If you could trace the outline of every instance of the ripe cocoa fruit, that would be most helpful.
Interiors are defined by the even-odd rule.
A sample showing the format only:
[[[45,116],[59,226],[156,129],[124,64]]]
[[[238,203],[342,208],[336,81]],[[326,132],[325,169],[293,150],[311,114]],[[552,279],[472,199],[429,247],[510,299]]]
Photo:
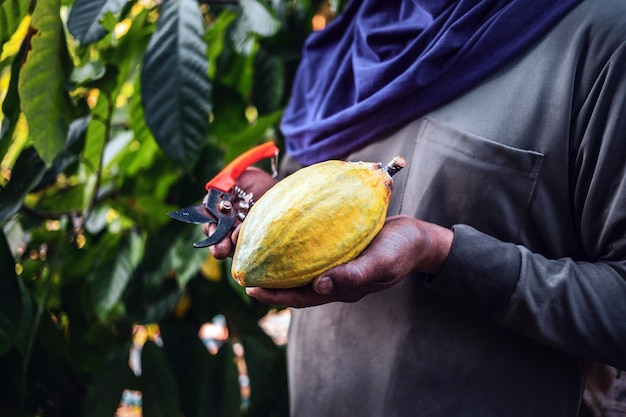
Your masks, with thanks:
[[[250,210],[241,227],[232,263],[232,277],[242,286],[255,286],[267,288],[291,288],[304,285],[325,271],[354,259],[363,251],[382,228],[393,189],[392,175],[405,165],[404,159],[397,157],[384,168],[380,163],[366,162],[350,162],[334,160],[319,163],[301,169],[282,180],[265,193]]]

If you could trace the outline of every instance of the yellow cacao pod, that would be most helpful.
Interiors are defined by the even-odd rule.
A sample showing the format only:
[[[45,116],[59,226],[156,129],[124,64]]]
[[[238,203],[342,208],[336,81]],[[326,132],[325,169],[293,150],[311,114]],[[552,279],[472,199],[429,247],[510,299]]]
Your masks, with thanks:
[[[384,168],[380,163],[366,162],[349,162],[334,160],[319,163],[301,169],[282,180],[269,190],[252,206],[241,227],[232,263],[232,277],[242,286],[255,286],[269,288],[291,288],[304,285],[325,271],[354,259],[364,250],[381,229],[384,223],[393,187],[392,175],[405,165],[403,158],[397,157]]]

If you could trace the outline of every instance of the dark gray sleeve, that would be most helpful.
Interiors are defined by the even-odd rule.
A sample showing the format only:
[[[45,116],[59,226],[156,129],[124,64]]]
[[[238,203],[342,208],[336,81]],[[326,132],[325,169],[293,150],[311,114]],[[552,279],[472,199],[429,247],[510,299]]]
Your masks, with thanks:
[[[501,242],[466,226],[455,226],[455,237],[450,256],[440,273],[429,281],[429,285],[482,311],[509,328],[540,342],[574,355],[605,363],[626,370],[626,80],[626,46],[622,45],[604,65],[579,108],[574,109],[570,155],[570,184],[564,184],[570,191],[575,231],[584,253],[582,258],[549,259],[524,247]]]
[[[485,314],[490,315],[509,328],[541,342],[574,355],[601,361],[622,369],[626,369],[626,281],[624,277],[626,266],[623,262],[618,265],[613,262],[575,262],[569,258],[549,260],[522,247],[498,241],[468,226],[458,225],[454,228],[455,236],[450,256],[439,274],[428,281],[431,287],[475,308]]]
[[[454,238],[450,253],[444,266],[438,275],[429,277],[428,283],[433,288],[445,293],[459,301],[470,305],[485,314],[491,315],[505,307],[516,288],[521,266],[521,259],[520,252],[516,245],[504,243],[465,225],[457,225],[452,227],[454,234]],[[492,256],[495,252],[499,256]]]

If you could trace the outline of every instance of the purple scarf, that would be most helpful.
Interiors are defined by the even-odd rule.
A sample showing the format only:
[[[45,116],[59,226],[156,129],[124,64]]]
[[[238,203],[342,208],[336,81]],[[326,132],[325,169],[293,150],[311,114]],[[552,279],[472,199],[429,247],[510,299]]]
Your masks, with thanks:
[[[281,123],[288,153],[305,165],[333,158],[340,158],[399,128],[465,92],[512,59],[517,54],[536,40],[582,0],[360,0],[352,0],[340,15],[323,30],[311,34],[304,47],[302,60],[295,79],[291,99]]]

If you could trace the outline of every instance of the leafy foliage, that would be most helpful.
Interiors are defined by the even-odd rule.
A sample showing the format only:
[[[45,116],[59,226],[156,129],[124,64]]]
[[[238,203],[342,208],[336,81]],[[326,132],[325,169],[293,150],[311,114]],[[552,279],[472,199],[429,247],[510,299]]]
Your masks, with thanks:
[[[190,245],[201,238],[200,228],[170,221],[166,212],[201,201],[205,182],[238,154],[267,139],[282,143],[276,127],[284,107],[304,39],[311,30],[311,19],[320,7],[320,1],[255,0],[202,2],[195,0],[0,0],[0,123],[0,376],[0,416],[113,416],[125,389],[142,391],[144,416],[278,416],[287,414],[285,352],[258,325],[270,309],[250,299],[230,278],[228,261],[219,262]],[[224,316],[230,337],[216,351],[210,352],[197,334],[203,324]],[[250,381],[250,396],[242,395],[237,364],[242,360],[232,350],[242,346]],[[139,330],[157,329],[141,341]],[[129,368],[129,352],[135,352],[133,369]]]
[[[181,167],[194,165],[198,157],[198,152],[204,141],[208,128],[211,105],[209,99],[211,91],[208,75],[208,64],[203,36],[202,20],[197,3],[193,0],[167,1],[163,8],[158,26],[150,41],[142,67],[141,85],[146,121],[162,149]]]

